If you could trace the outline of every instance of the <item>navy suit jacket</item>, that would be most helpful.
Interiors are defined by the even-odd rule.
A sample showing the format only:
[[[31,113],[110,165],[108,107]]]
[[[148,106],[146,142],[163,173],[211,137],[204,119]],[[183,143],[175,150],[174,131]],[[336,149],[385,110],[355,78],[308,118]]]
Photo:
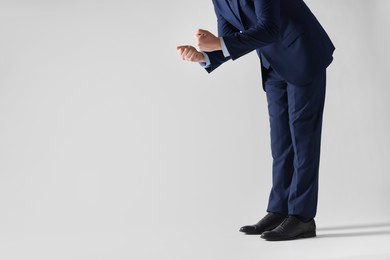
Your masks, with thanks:
[[[234,60],[256,49],[264,67],[270,66],[288,82],[298,85],[304,85],[312,81],[318,73],[326,68],[333,60],[332,54],[335,48],[327,34],[313,14],[302,0],[232,0],[233,11],[226,0],[213,0],[218,26],[218,36],[223,38],[231,57],[225,58],[222,51],[207,52],[211,62],[210,66],[205,69],[210,73],[224,62],[230,59]]]

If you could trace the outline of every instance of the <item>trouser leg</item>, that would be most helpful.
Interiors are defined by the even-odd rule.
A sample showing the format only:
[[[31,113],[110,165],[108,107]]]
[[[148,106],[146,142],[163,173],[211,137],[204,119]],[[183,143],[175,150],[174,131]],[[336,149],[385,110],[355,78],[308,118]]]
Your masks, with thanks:
[[[288,215],[297,215],[306,218],[314,218],[317,210],[318,190],[318,183],[320,156],[321,134],[326,85],[326,71],[323,71],[311,84],[303,86],[297,86],[290,84],[287,85],[289,124],[294,153],[293,167],[294,171],[291,181],[288,199]]]
[[[290,130],[289,121],[288,96],[287,89],[287,83],[277,74],[272,69],[267,72],[267,74],[263,73],[266,77],[264,80],[264,88],[266,92],[270,124],[271,148],[273,161],[272,166],[272,188],[270,193],[267,211],[277,213],[288,215],[288,199],[290,192],[290,186],[294,171],[293,163],[294,153]]]

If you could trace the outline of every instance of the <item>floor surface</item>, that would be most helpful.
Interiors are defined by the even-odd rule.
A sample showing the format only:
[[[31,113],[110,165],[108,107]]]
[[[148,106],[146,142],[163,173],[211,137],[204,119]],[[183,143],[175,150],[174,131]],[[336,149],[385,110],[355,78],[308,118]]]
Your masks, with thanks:
[[[37,259],[41,260],[48,259],[96,260],[103,259],[184,259],[226,260],[244,259],[248,260],[257,259],[283,260],[288,259],[311,259],[358,260],[362,259],[377,260],[390,260],[390,223],[375,223],[360,225],[324,227],[318,229],[316,238],[305,239],[281,242],[270,242],[262,240],[259,236],[250,236],[229,230],[217,232],[209,232],[205,237],[203,228],[194,229],[190,227],[183,229],[179,232],[173,232],[167,227],[157,227],[153,233],[153,225],[144,228],[144,233],[140,227],[132,232],[90,232],[75,234],[48,235],[16,234],[10,236],[0,235],[0,259],[11,260]]]

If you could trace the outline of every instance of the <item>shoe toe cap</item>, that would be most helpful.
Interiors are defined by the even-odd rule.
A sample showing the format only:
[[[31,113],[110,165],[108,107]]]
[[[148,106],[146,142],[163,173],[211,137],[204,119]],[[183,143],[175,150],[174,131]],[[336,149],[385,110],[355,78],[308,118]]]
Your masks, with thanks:
[[[249,226],[245,226],[241,227],[239,231],[242,232],[251,232],[256,230],[256,227],[255,226],[247,225]]]

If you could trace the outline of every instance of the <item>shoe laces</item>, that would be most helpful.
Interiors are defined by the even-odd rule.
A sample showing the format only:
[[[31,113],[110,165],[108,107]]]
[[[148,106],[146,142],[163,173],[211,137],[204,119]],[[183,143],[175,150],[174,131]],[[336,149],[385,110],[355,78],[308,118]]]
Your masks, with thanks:
[[[291,219],[292,218],[288,217],[284,219],[282,223],[278,226],[279,230],[280,228],[282,232],[291,220]]]

